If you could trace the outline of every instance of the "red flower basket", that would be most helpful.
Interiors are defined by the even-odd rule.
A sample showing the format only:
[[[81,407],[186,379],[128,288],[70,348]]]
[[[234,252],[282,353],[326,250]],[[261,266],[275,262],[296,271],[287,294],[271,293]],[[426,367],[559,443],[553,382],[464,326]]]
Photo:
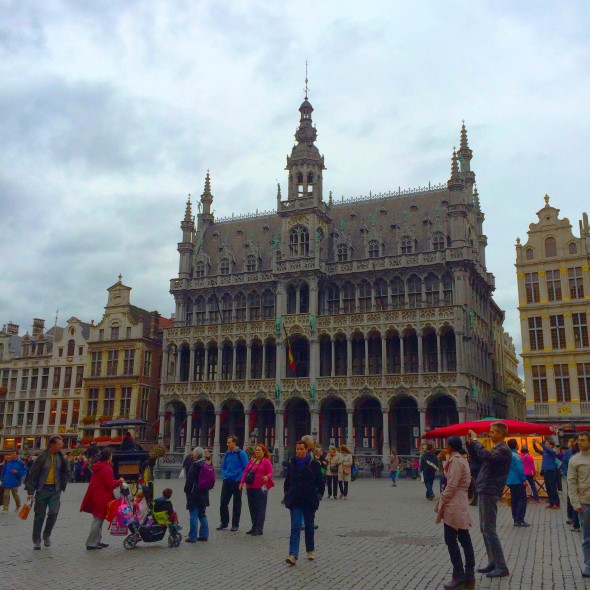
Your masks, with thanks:
[[[81,440],[80,444],[83,445],[88,445],[92,442],[93,438],[94,437],[83,437]]]
[[[96,443],[103,442],[111,442],[111,437],[107,436],[99,436],[94,439]]]
[[[98,418],[98,422],[101,423],[105,422],[110,421],[112,420],[112,416],[100,416],[102,417]]]

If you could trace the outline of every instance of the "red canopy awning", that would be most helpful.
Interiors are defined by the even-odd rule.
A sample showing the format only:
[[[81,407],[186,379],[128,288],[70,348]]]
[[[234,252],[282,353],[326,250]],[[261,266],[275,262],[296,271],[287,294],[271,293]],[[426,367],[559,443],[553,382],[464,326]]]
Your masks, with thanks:
[[[469,430],[473,430],[477,434],[488,433],[493,422],[503,422],[508,428],[508,436],[513,435],[544,435],[555,434],[557,430],[556,427],[546,424],[540,424],[510,420],[484,420],[465,422],[431,430],[422,436],[422,438],[445,438],[451,436],[466,436]]]

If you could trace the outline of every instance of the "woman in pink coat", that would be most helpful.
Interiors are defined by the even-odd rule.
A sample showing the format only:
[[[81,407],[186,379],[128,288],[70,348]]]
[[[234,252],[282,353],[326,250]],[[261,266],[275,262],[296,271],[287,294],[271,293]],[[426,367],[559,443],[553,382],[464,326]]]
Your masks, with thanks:
[[[444,474],[446,478],[447,484],[435,509],[437,513],[436,522],[444,521],[444,539],[448,549],[453,567],[453,576],[451,581],[444,586],[445,590],[451,590],[457,588],[475,589],[474,569],[475,565],[474,551],[469,531],[472,525],[469,506],[468,491],[471,481],[471,474],[467,456],[460,437],[452,436],[447,439],[448,458],[444,465]],[[464,567],[458,542],[462,545],[465,556],[465,569]]]

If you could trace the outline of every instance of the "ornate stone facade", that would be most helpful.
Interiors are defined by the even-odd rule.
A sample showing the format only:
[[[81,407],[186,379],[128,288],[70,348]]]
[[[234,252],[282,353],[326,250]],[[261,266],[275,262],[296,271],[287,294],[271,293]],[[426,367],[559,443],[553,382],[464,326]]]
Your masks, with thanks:
[[[316,130],[312,123],[313,108],[306,97],[301,107],[295,147],[287,158],[288,188],[286,200],[278,186],[276,211],[215,220],[211,210],[213,198],[208,172],[195,223],[189,198],[181,228],[179,276],[171,280],[170,290],[176,301],[176,326],[165,330],[160,435],[173,451],[199,444],[213,448],[216,458],[224,450],[226,435],[236,433],[242,442],[253,435],[270,447],[280,461],[301,435],[312,432],[324,445],[348,443],[358,453],[388,455],[391,445],[404,455],[416,450],[421,433],[430,428],[498,412],[505,418],[508,406],[494,403],[500,394],[506,398],[506,380],[494,376],[504,368],[503,313],[493,301],[494,277],[487,272],[485,258],[486,239],[465,126],[461,129],[460,150],[453,153],[450,181],[443,185],[338,201],[323,195],[324,158],[315,145]]]
[[[586,212],[580,222],[580,238],[573,235],[572,226],[567,218],[559,219],[559,210],[549,204],[549,198],[546,194],[544,207],[537,213],[539,222],[530,224],[527,241],[524,245],[517,239],[516,258],[525,381],[527,394],[526,411],[528,419],[562,424],[565,430],[572,430],[572,424],[578,423],[579,428],[590,429],[590,349],[588,333],[588,313],[590,309],[590,231]]]

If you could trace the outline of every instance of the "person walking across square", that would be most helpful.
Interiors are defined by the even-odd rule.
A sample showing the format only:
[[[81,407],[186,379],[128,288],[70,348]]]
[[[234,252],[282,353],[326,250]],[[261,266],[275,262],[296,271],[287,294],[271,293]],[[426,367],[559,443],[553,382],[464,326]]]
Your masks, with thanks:
[[[488,563],[485,567],[478,569],[478,573],[484,573],[491,578],[504,577],[510,574],[506,563],[496,527],[497,515],[497,502],[502,495],[512,458],[510,450],[504,441],[509,430],[503,422],[492,422],[490,426],[489,438],[494,446],[488,451],[477,439],[477,435],[471,429],[468,433],[467,445],[470,455],[474,454],[482,464],[476,482],[476,491],[478,495],[478,503],[480,523],[480,528],[484,541],[488,558]]]
[[[517,450],[518,446],[515,438],[508,440],[507,444],[511,452],[512,458],[506,484],[509,487],[511,496],[511,506],[514,526],[519,527],[529,527],[530,525],[525,520],[527,498],[526,497],[526,488],[525,484],[526,480],[522,460]]]
[[[552,440],[547,440],[543,443],[538,443],[533,440],[533,446],[536,452],[542,455],[542,463],[541,467],[543,476],[545,481],[549,504],[545,508],[552,509],[560,509],[560,500],[558,492],[558,471],[556,462],[557,456],[555,449],[555,444]]]
[[[240,489],[240,482],[244,471],[248,462],[248,457],[246,453],[237,447],[238,439],[235,435],[230,435],[227,440],[227,451],[224,456],[222,464],[222,477],[223,481],[222,486],[220,504],[220,524],[217,530],[222,530],[227,528],[229,524],[229,502],[233,498],[231,531],[236,532],[239,527],[241,513],[242,499],[242,492]]]

